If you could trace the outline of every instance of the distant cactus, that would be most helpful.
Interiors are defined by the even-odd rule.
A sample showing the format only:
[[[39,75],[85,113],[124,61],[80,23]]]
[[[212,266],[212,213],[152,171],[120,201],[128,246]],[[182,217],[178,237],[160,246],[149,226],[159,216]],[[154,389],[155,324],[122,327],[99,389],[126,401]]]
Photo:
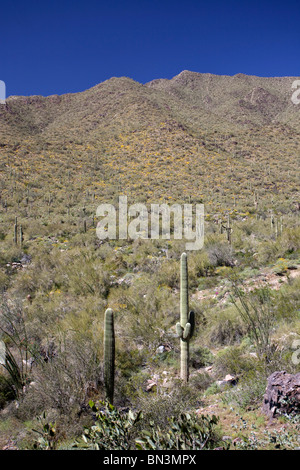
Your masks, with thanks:
[[[20,225],[20,234],[19,232],[20,236],[20,247],[22,247],[24,239],[22,225]]]
[[[273,211],[271,208],[270,215],[270,223],[271,233],[272,233],[274,228],[275,222],[273,212]]]
[[[230,215],[228,212],[227,221],[227,229],[226,227],[227,233],[227,239],[230,244],[231,244],[231,236],[232,230],[230,222]]]
[[[18,237],[17,233],[18,229],[18,226],[17,217],[15,217],[14,233],[14,243],[17,244]]]
[[[104,338],[104,382],[106,398],[109,402],[109,403],[113,404],[114,388],[115,361],[115,345],[114,322],[114,318],[112,309],[108,308],[105,313]]]
[[[181,378],[184,382],[188,382],[189,378],[189,342],[193,334],[195,325],[194,312],[189,312],[188,285],[188,273],[187,256],[185,252],[181,256],[181,269],[180,292],[180,323],[176,323],[176,329],[177,333],[180,338],[181,354]]]
[[[230,245],[232,240],[231,238],[232,236],[232,230],[233,230],[230,223],[230,215],[228,212],[227,219],[227,224],[226,226],[221,223],[221,227],[220,232],[222,235],[223,231],[224,230],[225,230],[227,235],[227,241],[228,241]]]

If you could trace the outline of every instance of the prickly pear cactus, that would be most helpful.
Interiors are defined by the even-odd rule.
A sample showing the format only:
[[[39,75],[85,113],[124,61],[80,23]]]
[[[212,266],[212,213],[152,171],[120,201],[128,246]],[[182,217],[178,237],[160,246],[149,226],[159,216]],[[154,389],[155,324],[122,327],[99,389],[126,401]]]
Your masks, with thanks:
[[[114,322],[114,318],[112,309],[107,309],[105,313],[104,336],[104,382],[106,398],[113,405],[114,387],[115,363],[115,345]]]
[[[188,284],[188,271],[187,256],[185,252],[181,256],[181,268],[180,291],[180,323],[176,323],[176,329],[177,333],[180,338],[181,354],[181,378],[184,382],[188,382],[189,376],[189,341],[193,335],[195,322],[194,317],[194,312],[189,312]]]

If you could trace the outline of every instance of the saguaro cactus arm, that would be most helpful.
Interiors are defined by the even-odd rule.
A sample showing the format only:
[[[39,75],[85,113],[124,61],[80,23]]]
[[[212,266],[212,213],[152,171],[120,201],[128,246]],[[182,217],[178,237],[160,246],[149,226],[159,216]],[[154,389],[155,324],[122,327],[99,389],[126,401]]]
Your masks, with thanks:
[[[179,322],[178,324],[177,322],[176,327],[177,335],[183,340],[187,340],[191,338],[193,335],[194,330],[195,322],[194,312],[192,310],[189,314],[188,321],[185,325],[184,329]]]
[[[191,329],[191,325],[190,323],[186,323],[186,325],[183,331],[183,335],[182,339],[185,340],[191,339],[190,338]]]
[[[176,330],[177,334],[181,339],[183,336],[183,329],[180,323],[177,323],[176,326]]]

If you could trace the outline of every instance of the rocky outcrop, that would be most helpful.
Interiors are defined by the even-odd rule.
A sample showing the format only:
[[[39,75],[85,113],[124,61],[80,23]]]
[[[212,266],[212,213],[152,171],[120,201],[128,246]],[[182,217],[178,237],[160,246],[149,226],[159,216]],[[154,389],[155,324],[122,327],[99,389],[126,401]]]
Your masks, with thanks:
[[[288,415],[300,413],[300,373],[293,375],[283,371],[275,371],[268,379],[267,385],[262,408],[263,412],[272,418],[283,414]]]

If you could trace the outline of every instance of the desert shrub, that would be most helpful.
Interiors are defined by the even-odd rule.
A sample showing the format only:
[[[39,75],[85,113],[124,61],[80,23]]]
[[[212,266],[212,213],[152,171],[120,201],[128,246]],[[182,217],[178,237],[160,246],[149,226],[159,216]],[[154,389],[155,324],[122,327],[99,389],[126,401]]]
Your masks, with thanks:
[[[241,318],[245,325],[249,336],[254,342],[258,356],[267,363],[271,360],[273,352],[273,347],[271,343],[271,335],[276,321],[276,317],[274,303],[274,294],[270,288],[263,286],[248,292],[233,282],[233,294],[231,298],[233,304],[239,313]]]
[[[190,287],[194,287],[198,286],[199,282],[199,278],[206,277],[212,273],[214,269],[214,262],[209,259],[209,256],[206,250],[201,250],[200,252],[192,253],[189,259],[189,277]]]
[[[150,422],[152,421],[162,429],[166,429],[168,425],[168,420],[173,416],[180,416],[181,413],[185,413],[199,405],[199,392],[191,385],[184,385],[179,381],[173,381],[171,389],[164,386],[158,381],[157,387],[155,388],[155,392],[145,392],[145,389],[140,388],[133,401],[132,400],[132,405],[143,412],[143,416],[142,425],[144,429],[148,428]]]
[[[295,278],[286,285],[281,288],[275,295],[275,304],[276,314],[277,318],[282,319],[287,322],[291,322],[299,317],[300,299],[300,278]]]
[[[137,277],[128,288],[127,290],[123,291],[123,297],[118,299],[120,303],[126,306],[122,311],[120,322],[122,326],[122,332],[120,336],[125,335],[128,340],[129,336],[136,344],[141,344],[151,352],[155,351],[159,345],[167,331],[174,325],[174,319],[179,307],[176,298],[172,294],[171,290],[163,286],[157,285],[157,280],[148,274],[144,274]]]
[[[212,376],[206,372],[203,372],[199,373],[199,372],[195,374],[191,374],[189,381],[189,383],[190,387],[194,387],[197,390],[201,392],[205,391],[213,384],[214,380]]]
[[[219,385],[215,382],[212,382],[205,391],[205,396],[209,396],[219,394],[221,390]]]
[[[37,437],[33,444],[33,448],[36,450],[56,450],[58,445],[58,441],[59,435],[57,432],[57,426],[56,422],[52,422],[48,420],[45,411],[43,414],[37,418],[37,425],[38,423],[37,429],[33,429],[37,436]]]
[[[78,295],[85,295],[88,293],[92,295],[99,295],[105,298],[108,296],[110,285],[110,280],[109,273],[103,269],[103,265],[90,257],[81,256],[76,260],[70,260],[72,264],[65,267],[64,270],[66,289],[71,293]]]
[[[272,240],[266,240],[262,242],[261,242],[258,247],[256,256],[257,260],[260,265],[265,265],[275,261],[280,255],[279,254],[278,245]]]
[[[281,252],[282,258],[286,255],[291,255],[296,253],[299,252],[300,248],[300,228],[299,226],[297,227],[285,229],[282,236],[279,240],[279,244]]]
[[[213,345],[223,346],[232,345],[239,343],[246,333],[246,329],[234,308],[230,305],[223,310],[217,309],[213,310],[210,316],[207,320],[207,326],[205,334],[210,344]]]
[[[54,287],[55,289],[56,279],[56,270],[58,261],[57,258],[57,253],[53,252],[50,247],[41,246],[34,251],[36,257],[34,263],[30,263],[27,267],[19,272],[17,285],[14,283],[14,289],[19,296],[35,295],[38,290],[44,294],[50,291]]]
[[[4,375],[0,375],[0,410],[4,408],[7,403],[15,398],[15,395],[12,388],[8,378],[3,376]]]
[[[153,422],[150,423],[151,429],[142,431],[142,438],[136,439],[137,447],[142,450],[197,450],[195,451],[214,449],[219,442],[215,429],[218,423],[218,419],[215,415],[211,416],[207,416],[203,415],[199,416],[194,413],[182,413],[179,417],[172,416],[168,421],[168,426],[166,430],[162,429]]]
[[[231,374],[235,376],[239,376],[244,374],[260,366],[257,359],[251,356],[247,355],[242,347],[238,346],[229,346],[224,349],[218,352],[215,357],[214,369],[218,375],[223,376],[227,374]]]
[[[133,373],[137,372],[145,361],[145,352],[141,350],[130,347],[130,345],[126,344],[122,344],[118,341],[118,350],[116,354],[116,359],[117,369],[119,374],[125,377],[130,377]]]
[[[10,281],[10,279],[8,275],[4,272],[1,269],[0,271],[0,294],[4,293],[7,289],[9,285]]]
[[[70,414],[70,407],[78,411],[90,395],[96,395],[101,394],[103,373],[101,364],[99,360],[98,349],[91,339],[79,334],[81,332],[67,332],[50,344],[45,357],[40,357],[36,365],[32,370],[32,383],[28,391],[28,397],[34,402],[37,409],[42,410],[54,408],[61,414]],[[23,408],[27,408],[25,404]]]
[[[284,230],[283,234],[275,240],[267,240],[259,244],[257,251],[257,257],[258,261],[262,264],[267,264],[275,261],[279,258],[291,258],[295,257],[299,253],[300,245],[300,227],[295,227]]]
[[[199,368],[207,366],[212,364],[214,360],[214,356],[208,348],[200,346],[192,346],[190,352],[190,362],[191,366],[198,369]]]
[[[0,338],[5,345],[5,361],[0,363],[0,367],[4,369],[8,377],[7,381],[15,398],[21,398],[24,392],[24,388],[30,379],[30,367],[29,360],[32,348],[30,342],[27,331],[22,304],[18,302],[13,302],[8,299],[3,297],[1,302],[0,321]]]
[[[130,249],[130,256],[124,256],[127,264],[127,269],[131,270],[138,267],[139,271],[143,271],[150,272],[157,267],[157,263],[153,267],[153,261],[157,262],[157,258],[154,257],[158,254],[158,250],[154,243],[150,240],[137,239],[132,242]]]
[[[207,246],[206,249],[208,256],[209,261],[211,265],[216,267],[221,266],[226,266],[230,267],[234,265],[233,251],[230,245],[224,243],[216,242]]]
[[[180,273],[178,265],[178,260],[172,259],[166,259],[162,264],[160,268],[157,273],[157,281],[159,285],[168,286],[166,287],[173,288],[177,288],[179,287],[180,277]]]
[[[243,374],[239,381],[237,385],[229,389],[224,391],[221,396],[222,401],[228,405],[232,406],[236,406],[245,410],[261,405],[265,391],[266,387],[267,380],[266,375],[261,369],[252,369],[254,370],[249,370]]]
[[[131,410],[123,412],[112,405],[107,403],[101,403],[97,406],[91,400],[90,405],[96,416],[96,420],[93,426],[86,428],[81,438],[74,443],[74,448],[78,447],[82,449],[97,450],[130,450],[134,448],[135,444],[134,440],[136,427],[141,417],[141,412],[134,414]]]
[[[194,450],[211,449],[215,447],[219,439],[215,430],[219,419],[215,416],[209,417],[203,415],[198,417],[195,413],[182,413],[178,416],[172,415],[164,425],[163,430],[158,423],[154,421],[146,422],[142,410],[134,414],[131,410],[123,411],[105,403],[96,406],[92,401],[90,405],[96,414],[96,421],[94,425],[86,428],[81,438],[74,443],[74,448],[81,448],[93,450],[130,450],[134,448],[142,450]],[[147,423],[147,430],[143,427]]]

